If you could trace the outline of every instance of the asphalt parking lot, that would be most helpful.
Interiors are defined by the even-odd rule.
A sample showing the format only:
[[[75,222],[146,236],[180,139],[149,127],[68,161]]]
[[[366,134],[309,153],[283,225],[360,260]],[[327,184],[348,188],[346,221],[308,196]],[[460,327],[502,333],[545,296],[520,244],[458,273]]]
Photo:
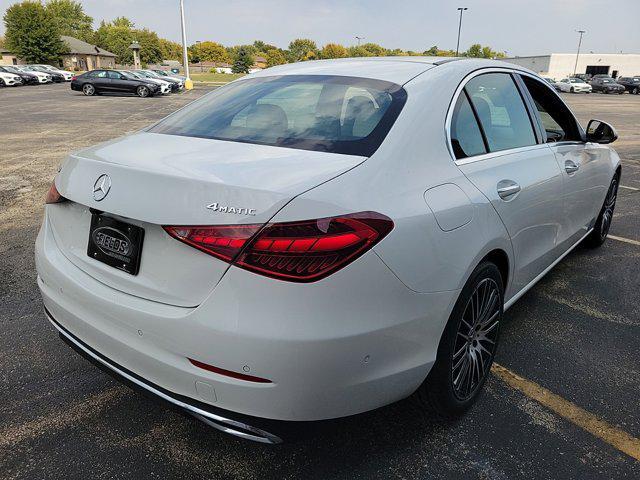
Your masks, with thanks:
[[[457,422],[437,423],[417,412],[411,402],[402,402],[373,412],[307,428],[302,440],[273,447],[250,443],[220,433],[193,419],[187,418],[124,387],[71,351],[45,319],[35,280],[33,246],[41,220],[44,197],[60,161],[70,151],[137,130],[206,93],[205,88],[161,98],[113,97],[83,97],[64,84],[0,90],[3,117],[0,133],[0,479],[109,478],[201,478],[230,479],[273,478],[421,478],[500,479],[523,478],[603,479],[640,478],[640,150],[640,96],[563,95],[584,125],[591,117],[608,121],[618,128],[620,139],[614,146],[624,159],[621,187],[610,238],[600,250],[576,249],[506,314],[496,368],[479,403]]]

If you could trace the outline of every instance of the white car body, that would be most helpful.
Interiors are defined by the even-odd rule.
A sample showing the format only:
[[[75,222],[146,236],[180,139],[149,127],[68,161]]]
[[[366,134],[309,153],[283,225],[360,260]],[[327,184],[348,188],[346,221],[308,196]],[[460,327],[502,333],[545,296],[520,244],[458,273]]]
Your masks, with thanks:
[[[6,72],[1,72],[0,70],[0,78],[5,86],[18,86],[23,84],[22,78],[19,76],[15,74]]]
[[[63,75],[65,81],[71,81],[74,75],[76,75],[75,73],[57,68],[50,65],[42,64],[35,64],[34,66],[40,67],[48,71],[59,74]]]
[[[563,92],[578,93],[591,93],[592,89],[591,85],[590,85],[579,78],[565,78],[553,84],[558,90]]]
[[[467,94],[461,89],[482,75],[494,75],[507,82],[525,77],[563,105],[556,92],[530,71],[498,61],[389,57],[310,62],[274,67],[224,86],[146,130],[70,154],[51,187],[67,200],[48,205],[36,245],[37,280],[48,317],[70,344],[135,384],[183,408],[217,428],[254,440],[275,442],[279,439],[232,416],[238,414],[277,420],[320,420],[356,414],[405,398],[421,386],[434,365],[445,326],[474,269],[487,257],[503,263],[505,309],[511,305],[592,230],[620,160],[610,147],[588,142],[545,142],[542,135],[531,145],[459,159],[450,138],[455,107]],[[161,132],[239,88],[289,75],[308,79],[330,76],[333,82],[360,85],[343,105],[345,135],[355,136],[356,128],[365,129],[381,104],[366,88],[380,83],[406,102],[380,145],[366,155],[297,148],[209,138]],[[310,230],[298,222],[340,216],[339,225],[360,225],[362,216],[393,227],[382,240],[349,264],[317,281],[291,282],[283,277],[332,267],[324,253],[290,266],[273,255],[257,255],[251,270],[208,254],[177,238],[196,232],[197,241],[215,244],[220,237],[197,234],[199,228],[227,232],[243,231],[276,232],[260,248],[286,252],[293,244],[275,245],[286,232]],[[112,267],[88,255],[87,245],[91,223],[124,222],[130,226],[100,227],[95,223],[91,241],[103,245],[112,261],[126,259],[134,241],[123,233],[144,229],[144,240],[138,275],[126,274],[127,262]],[[265,136],[288,126],[262,114],[280,109],[254,106],[256,113],[238,120],[264,129]],[[313,220],[318,237],[331,243],[329,223]],[[517,191],[498,182],[508,177],[520,182]],[[278,279],[258,272],[262,269],[278,270]],[[585,135],[571,115],[576,135]],[[316,118],[301,116],[302,123]]]
[[[135,71],[126,71],[132,74],[138,78],[145,80],[147,82],[159,85],[161,94],[166,95],[171,93],[171,89],[170,82],[165,81],[160,79],[152,78],[147,77],[142,75],[137,76]]]
[[[179,77],[169,76],[162,76],[156,72],[152,70],[143,70],[155,78],[161,80],[165,79],[169,80],[179,82],[178,90],[183,90],[184,88],[184,79]]]
[[[37,76],[39,83],[44,84],[53,82],[52,76],[46,73],[39,71],[31,69],[29,67],[22,65],[13,65],[13,67],[18,69],[27,73],[33,74]]]

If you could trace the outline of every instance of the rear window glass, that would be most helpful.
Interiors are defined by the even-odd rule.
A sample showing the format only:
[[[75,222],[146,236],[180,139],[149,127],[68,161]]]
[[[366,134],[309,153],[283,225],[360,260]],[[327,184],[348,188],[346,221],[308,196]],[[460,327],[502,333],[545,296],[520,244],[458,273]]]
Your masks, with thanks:
[[[406,101],[406,91],[399,85],[384,81],[351,77],[315,75],[267,77],[242,80],[223,87],[182,109],[149,129],[149,132],[269,145],[300,149],[369,156],[377,150],[395,121]]]

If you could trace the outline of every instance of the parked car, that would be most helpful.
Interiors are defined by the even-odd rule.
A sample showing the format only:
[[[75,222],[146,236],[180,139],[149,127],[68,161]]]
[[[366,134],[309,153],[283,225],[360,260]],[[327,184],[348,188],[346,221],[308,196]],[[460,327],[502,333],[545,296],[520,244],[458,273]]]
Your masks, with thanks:
[[[38,65],[33,65],[47,72],[50,72],[61,75],[63,76],[65,81],[71,81],[71,80],[75,74],[73,72],[59,69],[50,65],[42,64],[36,64]]]
[[[184,89],[184,82],[181,78],[166,75],[166,76],[161,75],[152,70],[142,70],[140,71],[148,75],[152,78],[160,79],[171,82],[172,87],[172,91],[175,92],[180,91]]]
[[[9,86],[19,86],[23,85],[23,80],[19,75],[15,73],[11,73],[3,71],[0,71],[0,87]]]
[[[0,72],[2,72],[16,75],[21,78],[24,85],[37,84],[39,83],[38,77],[34,74],[20,71],[20,70],[12,68],[12,66],[0,66]]]
[[[145,75],[141,73],[137,70],[127,70],[126,72],[136,78],[157,84],[160,88],[160,91],[163,95],[171,93],[171,83],[169,82],[154,78],[149,78]]]
[[[616,82],[613,78],[609,77],[600,76],[596,75],[591,79],[590,84],[592,88],[592,91],[597,92],[608,94],[609,93],[614,93],[621,94],[625,93],[625,87],[622,85]]]
[[[412,395],[416,405],[449,418],[460,415],[474,403],[490,371],[505,311],[580,243],[596,248],[605,242],[613,217],[620,174],[620,157],[607,145],[617,139],[614,128],[594,119],[585,131],[556,92],[534,72],[501,61],[392,57],[383,59],[348,59],[277,66],[221,87],[144,130],[71,154],[52,183],[36,248],[36,265],[46,316],[71,346],[114,374],[183,409],[212,426],[246,439],[275,444],[283,439],[276,420],[310,421],[346,416],[377,408]]]
[[[592,93],[592,86],[585,82],[581,79],[572,77],[573,78],[565,78],[555,83],[556,89],[563,92],[578,93]]]
[[[145,79],[139,79],[124,71],[116,70],[93,70],[72,78],[71,89],[75,91],[82,91],[85,95],[90,96],[103,93],[128,93],[135,94],[141,97],[148,97],[160,92],[160,86],[156,83],[151,82]]]
[[[24,65],[24,69],[30,72],[38,72],[50,75],[54,83],[60,83],[66,81],[63,75],[59,73],[54,72],[35,65]]]
[[[634,94],[640,94],[640,76],[636,76],[634,77],[621,77],[617,79],[617,83],[623,85],[628,92]]]
[[[43,84],[52,83],[53,81],[52,75],[38,71],[33,70],[28,68],[24,65],[11,65],[12,70],[17,70],[19,72],[26,73],[34,75],[38,78],[38,83]]]
[[[544,81],[545,81],[552,86],[556,87],[555,86],[556,80],[552,78],[544,77],[542,77]]]
[[[183,84],[186,79],[186,77],[184,76],[166,72],[165,70],[152,69],[153,72],[162,77],[171,77],[179,80],[183,82]]]

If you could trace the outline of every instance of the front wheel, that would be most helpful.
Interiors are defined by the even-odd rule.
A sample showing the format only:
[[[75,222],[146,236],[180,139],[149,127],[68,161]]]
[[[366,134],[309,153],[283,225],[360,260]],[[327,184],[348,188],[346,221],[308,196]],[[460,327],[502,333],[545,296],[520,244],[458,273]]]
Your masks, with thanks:
[[[640,94],[640,89],[638,87],[634,87],[634,90],[633,88],[632,93],[638,95],[636,94]]]
[[[592,231],[585,240],[585,245],[591,248],[596,248],[601,246],[605,241],[608,235],[612,221],[616,202],[619,182],[619,176],[617,173],[611,182],[611,183],[605,200]]]
[[[96,92],[95,87],[91,84],[84,84],[82,88],[83,93],[87,96],[91,96],[95,94]]]
[[[573,87],[570,88],[570,93],[575,93],[575,91]]]
[[[136,91],[137,95],[142,98],[147,97],[149,96],[150,92],[147,86],[139,86]]]
[[[475,403],[489,374],[496,350],[499,336],[499,327],[503,314],[503,299],[504,289],[502,277],[495,263],[484,261],[476,268],[462,290],[446,326],[438,348],[437,358],[431,371],[416,393],[416,397],[419,404],[441,418],[453,418],[462,414]]]

